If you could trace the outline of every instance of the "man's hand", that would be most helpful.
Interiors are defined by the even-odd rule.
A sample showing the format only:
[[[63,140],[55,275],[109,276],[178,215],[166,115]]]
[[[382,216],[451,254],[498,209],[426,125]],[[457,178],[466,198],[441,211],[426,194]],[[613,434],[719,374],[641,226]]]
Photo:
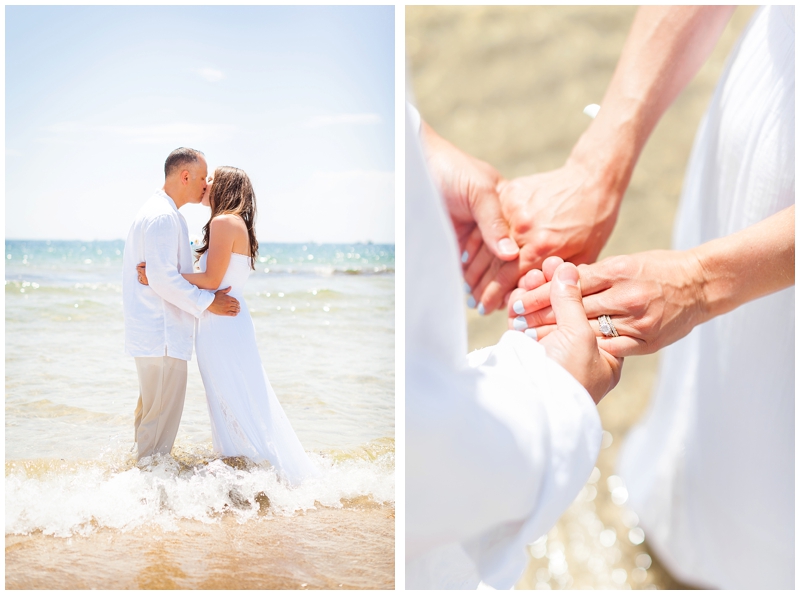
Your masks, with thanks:
[[[479,257],[465,271],[465,280],[473,289],[473,297],[483,305],[486,314],[503,305],[504,297],[517,285],[521,276],[532,269],[540,269],[546,257],[557,256],[576,264],[594,262],[610,235],[617,217],[621,194],[575,161],[571,160],[563,167],[553,171],[519,178],[499,184],[498,189],[503,212],[510,225],[512,235],[520,246],[519,259],[509,262]]]
[[[146,262],[142,262],[137,265],[137,278],[139,283],[143,285],[149,285],[146,275]]]
[[[436,185],[443,197],[454,226],[462,253],[462,262],[465,266],[473,260],[482,242],[486,245],[489,254],[503,261],[516,259],[520,250],[516,243],[510,236],[509,229],[501,210],[497,189],[501,176],[492,166],[461,151],[438,135],[428,124],[423,122],[423,137],[428,166]]]
[[[231,288],[229,287],[215,292],[214,301],[208,306],[208,311],[215,315],[224,316],[236,316],[240,310],[240,303],[234,298],[227,295]]]

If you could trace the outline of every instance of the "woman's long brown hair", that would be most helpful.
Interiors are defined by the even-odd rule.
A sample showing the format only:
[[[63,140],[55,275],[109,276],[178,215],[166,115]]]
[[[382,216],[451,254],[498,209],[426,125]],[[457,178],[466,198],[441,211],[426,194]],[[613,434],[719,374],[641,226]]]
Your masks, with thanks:
[[[222,166],[215,169],[209,200],[211,211],[211,217],[203,229],[203,245],[197,251],[200,256],[208,250],[210,237],[210,224],[216,216],[224,214],[232,214],[240,216],[244,221],[248,230],[251,261],[251,269],[255,269],[254,263],[258,252],[258,244],[254,229],[256,214],[256,208],[255,195],[250,181],[245,171],[229,166]]]

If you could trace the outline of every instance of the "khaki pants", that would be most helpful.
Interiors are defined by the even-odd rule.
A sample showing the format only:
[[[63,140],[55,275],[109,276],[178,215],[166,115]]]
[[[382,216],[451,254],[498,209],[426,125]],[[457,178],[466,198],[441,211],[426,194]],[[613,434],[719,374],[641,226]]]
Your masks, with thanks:
[[[135,413],[135,440],[138,446],[138,459],[154,454],[167,454],[171,451],[178,429],[184,405],[187,381],[187,361],[164,356],[162,357],[135,357],[139,381],[140,394]]]

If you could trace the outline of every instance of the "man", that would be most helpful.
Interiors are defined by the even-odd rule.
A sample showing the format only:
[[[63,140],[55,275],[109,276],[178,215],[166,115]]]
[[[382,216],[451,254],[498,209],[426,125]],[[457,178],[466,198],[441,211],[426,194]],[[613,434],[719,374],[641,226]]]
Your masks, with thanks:
[[[481,581],[495,588],[511,588],[520,577],[528,561],[525,546],[547,532],[574,499],[592,471],[599,450],[602,430],[595,404],[618,383],[622,362],[600,351],[583,309],[577,268],[556,258],[545,261],[542,282],[553,279],[551,297],[558,324],[557,340],[548,337],[538,343],[532,335],[507,331],[497,345],[468,354],[456,227],[472,218],[483,199],[474,195],[482,189],[477,185],[434,184],[431,173],[440,181],[444,172],[457,172],[468,158],[450,145],[438,144],[434,158],[425,159],[419,136],[421,124],[417,113],[409,108],[406,127],[406,589],[476,588]],[[502,253],[503,230],[490,225]]]
[[[187,378],[187,361],[191,359],[193,347],[194,319],[207,310],[218,315],[235,316],[239,311],[239,301],[227,295],[229,288],[213,292],[199,289],[184,279],[180,273],[193,273],[193,261],[186,222],[178,210],[182,205],[200,203],[206,190],[207,165],[202,153],[193,149],[179,148],[170,154],[165,163],[165,184],[142,206],[131,227],[125,245],[123,260],[123,295],[126,352],[135,359],[139,381],[140,393],[135,415],[135,440],[138,446],[138,460],[153,454],[169,454],[176,436],[184,404]],[[137,281],[137,263],[147,262],[148,286]]]

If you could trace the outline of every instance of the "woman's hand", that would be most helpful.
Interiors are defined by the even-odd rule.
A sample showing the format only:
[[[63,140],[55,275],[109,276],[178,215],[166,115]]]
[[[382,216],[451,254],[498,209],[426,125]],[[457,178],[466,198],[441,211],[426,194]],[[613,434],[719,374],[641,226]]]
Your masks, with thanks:
[[[137,265],[137,274],[138,282],[143,285],[149,285],[146,275],[146,263],[142,262]]]
[[[592,265],[579,265],[585,312],[601,348],[617,357],[653,353],[687,335],[693,327],[707,319],[704,302],[704,273],[700,262],[693,252],[657,250],[632,255],[611,257]],[[541,272],[532,271],[520,280],[521,289],[514,292],[509,302],[510,327],[522,331],[525,327],[535,328],[541,340],[555,331],[556,315],[551,305],[549,284],[539,284]],[[609,315],[619,337],[606,338],[600,331],[597,318],[602,315]],[[547,259],[545,269],[553,266]]]
[[[508,225],[503,217],[496,188],[501,180],[500,174],[490,165],[463,152],[441,137],[428,124],[423,122],[422,133],[428,166],[435,183],[443,197],[456,232],[460,248],[465,255],[461,257],[464,266],[473,261],[483,243],[490,257],[496,256],[505,261],[517,258],[519,248],[509,234]]]
[[[557,362],[583,385],[597,404],[619,381],[623,362],[622,358],[614,357],[600,348],[585,313],[581,297],[581,282],[578,269],[572,264],[551,260],[546,268],[550,282],[543,286],[548,288],[557,325],[553,330],[540,340],[548,356]]]

